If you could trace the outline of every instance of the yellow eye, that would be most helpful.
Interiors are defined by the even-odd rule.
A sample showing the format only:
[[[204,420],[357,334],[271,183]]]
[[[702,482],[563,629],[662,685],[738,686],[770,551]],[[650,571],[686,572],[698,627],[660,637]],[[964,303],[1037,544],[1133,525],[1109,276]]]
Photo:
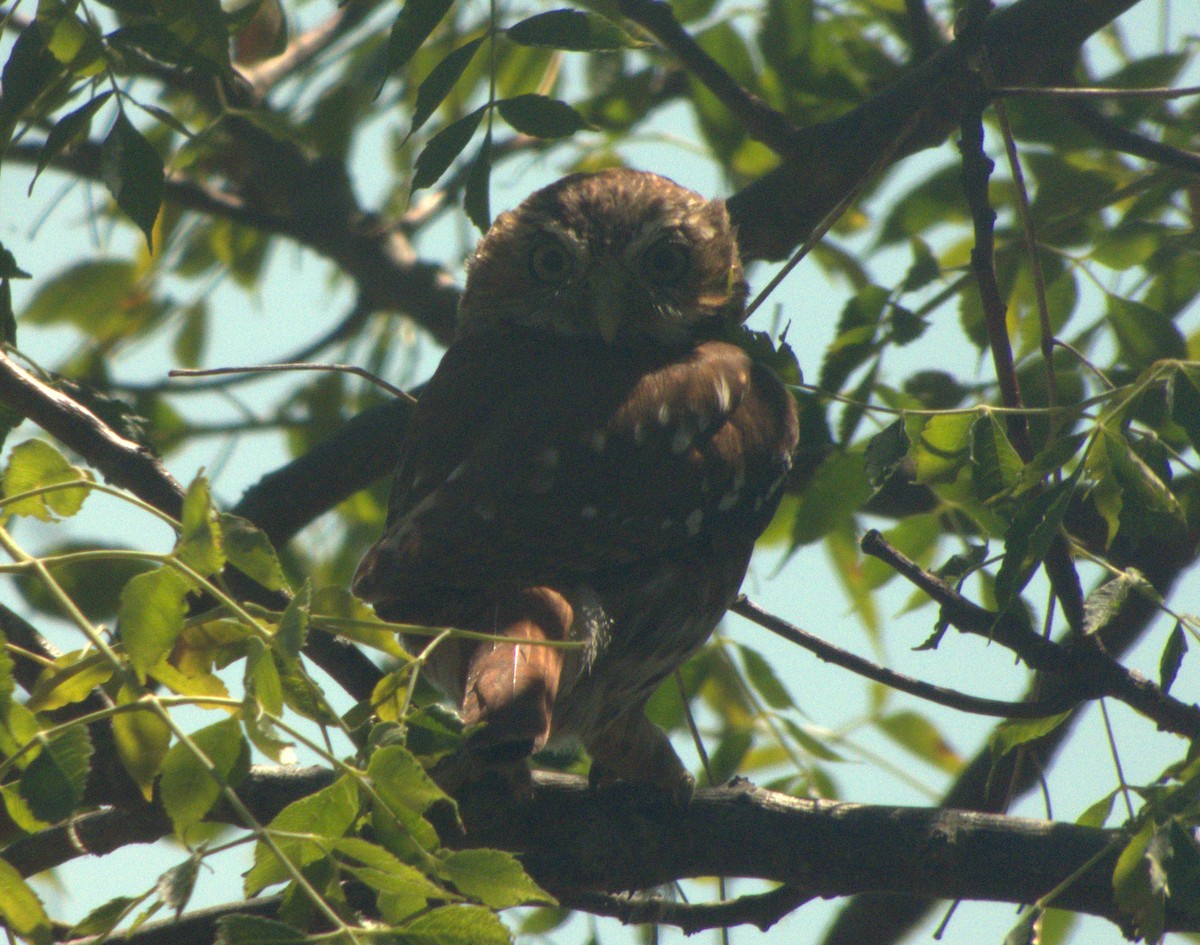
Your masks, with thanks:
[[[569,276],[571,269],[571,257],[565,248],[556,242],[542,242],[535,246],[530,253],[529,264],[532,275],[540,282],[554,284],[562,282]]]
[[[655,243],[641,254],[641,267],[648,278],[660,284],[669,285],[679,282],[687,273],[691,264],[691,256],[687,247],[675,238],[666,238]]]

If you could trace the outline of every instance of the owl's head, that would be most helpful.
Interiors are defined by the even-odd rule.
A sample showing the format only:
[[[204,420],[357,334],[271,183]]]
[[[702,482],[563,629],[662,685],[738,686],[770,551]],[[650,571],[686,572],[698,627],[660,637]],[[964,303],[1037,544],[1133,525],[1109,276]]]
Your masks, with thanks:
[[[609,343],[633,343],[645,339],[668,343],[682,342],[709,324],[741,322],[748,290],[724,201],[707,199],[659,175],[626,169],[614,169],[592,174],[574,174],[532,194],[514,210],[499,215],[468,263],[468,278],[460,309],[460,331],[465,334],[514,326],[543,328],[574,336],[602,338]]]

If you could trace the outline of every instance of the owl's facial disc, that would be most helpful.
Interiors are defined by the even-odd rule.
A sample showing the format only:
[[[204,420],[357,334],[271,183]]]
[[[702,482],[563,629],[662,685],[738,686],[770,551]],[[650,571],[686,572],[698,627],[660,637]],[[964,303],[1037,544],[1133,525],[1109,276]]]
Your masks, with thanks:
[[[472,258],[461,310],[461,330],[468,332],[518,325],[550,329],[567,335],[596,337],[610,343],[646,338],[668,343],[684,342],[704,321],[740,321],[746,290],[730,224],[722,202],[708,200],[659,176],[625,169],[571,176],[534,194],[514,211],[500,215]]]

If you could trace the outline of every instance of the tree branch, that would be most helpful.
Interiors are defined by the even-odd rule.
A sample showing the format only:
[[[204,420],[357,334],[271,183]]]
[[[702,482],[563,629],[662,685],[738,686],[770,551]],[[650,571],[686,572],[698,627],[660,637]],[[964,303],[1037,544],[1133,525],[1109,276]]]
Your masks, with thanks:
[[[735,601],[730,610],[816,655],[821,659],[867,678],[933,703],[974,714],[1004,718],[1042,718],[1061,713],[1078,705],[1078,700],[1064,694],[1056,698],[1017,702],[988,699],[937,686],[887,669],[831,644],[764,610],[742,595]]]
[[[684,878],[720,875],[765,879],[795,888],[740,906],[764,920],[790,897],[843,896],[870,889],[930,897],[1032,903],[1089,861],[1097,861],[1054,902],[1057,907],[1122,921],[1113,897],[1111,873],[1124,836],[1120,831],[963,811],[875,806],[799,799],[761,789],[740,780],[724,787],[699,789],[687,807],[676,806],[650,786],[624,785],[594,791],[580,777],[537,771],[528,798],[517,799],[477,781],[457,797],[466,834],[459,833],[448,810],[441,831],[456,847],[496,847],[516,852],[534,879],[568,901],[581,897],[603,908],[604,901],[586,898],[587,894],[649,888]],[[333,773],[324,768],[256,769],[237,790],[258,821],[268,822],[282,806],[332,783]],[[1200,931],[1200,916],[1184,914],[1168,899],[1167,929]],[[25,851],[37,845],[31,838],[13,865],[23,872],[48,861],[29,859]],[[135,828],[149,840],[149,820]],[[165,837],[171,827],[165,819],[159,823]]]
[[[947,622],[961,631],[985,637],[1013,651],[1029,666],[1061,675],[1067,683],[1067,691],[1076,693],[1081,699],[1112,696],[1154,721],[1160,729],[1194,739],[1200,736],[1200,707],[1183,703],[1137,673],[1124,667],[1105,652],[1094,635],[1080,635],[1071,646],[1064,646],[1042,636],[1007,613],[992,613],[968,600],[938,577],[923,569],[888,543],[878,531],[872,530],[864,534],[861,544],[864,553],[881,559],[938,603]]]

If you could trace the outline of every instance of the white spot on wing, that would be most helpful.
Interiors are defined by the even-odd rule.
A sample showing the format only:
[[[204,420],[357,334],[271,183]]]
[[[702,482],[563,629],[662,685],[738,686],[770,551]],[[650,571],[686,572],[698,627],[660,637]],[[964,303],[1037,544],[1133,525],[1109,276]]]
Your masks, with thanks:
[[[724,495],[723,495],[718,504],[718,511],[727,511],[735,506],[738,502],[740,498],[740,491],[736,489],[732,489]]]
[[[485,500],[476,504],[474,511],[479,517],[485,521],[493,521],[496,515],[496,508],[494,503]]]
[[[684,521],[689,535],[692,536],[699,534],[703,521],[703,513],[701,509],[696,509],[691,512]]]
[[[581,508],[580,513],[581,517],[586,520],[594,520],[598,515],[598,509],[594,506],[590,505],[586,505]]]
[[[672,452],[679,454],[683,453],[692,445],[693,439],[693,433],[685,426],[680,426],[675,432],[672,438],[671,445]]]
[[[593,451],[599,453],[605,450],[607,439],[606,435],[603,431],[597,430],[590,435],[589,444]]]
[[[644,427],[642,423],[639,422],[634,425],[633,432],[633,439],[636,445],[642,445],[645,441],[646,436]]]
[[[718,412],[721,414],[728,414],[731,403],[731,393],[727,382],[723,375],[718,375],[714,385],[717,402]]]
[[[660,425],[667,426],[670,424],[671,415],[670,406],[666,403],[664,403],[659,406],[657,413],[657,420]]]
[[[447,477],[446,482],[453,482],[461,478],[467,472],[467,464],[464,462],[455,467]]]

